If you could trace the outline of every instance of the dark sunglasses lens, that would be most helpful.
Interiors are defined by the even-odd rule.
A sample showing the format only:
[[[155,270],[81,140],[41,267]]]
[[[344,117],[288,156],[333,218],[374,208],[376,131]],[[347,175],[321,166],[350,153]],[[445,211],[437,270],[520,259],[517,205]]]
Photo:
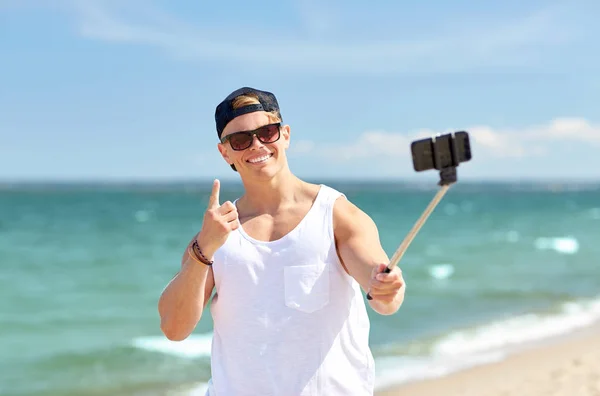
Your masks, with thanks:
[[[244,133],[242,132],[240,133],[236,133],[231,135],[229,139],[231,146],[234,150],[242,150],[247,148],[251,145],[252,141],[252,135],[248,133]]]
[[[279,125],[268,125],[261,128],[257,131],[257,135],[261,142],[266,143],[271,143],[275,141],[279,138]]]

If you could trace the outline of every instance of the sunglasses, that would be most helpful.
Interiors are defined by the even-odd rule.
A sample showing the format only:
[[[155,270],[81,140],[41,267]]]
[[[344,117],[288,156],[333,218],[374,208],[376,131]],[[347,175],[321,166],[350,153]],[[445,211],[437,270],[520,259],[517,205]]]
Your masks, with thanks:
[[[233,133],[226,136],[221,139],[221,143],[228,141],[233,150],[240,151],[247,149],[252,145],[254,136],[262,143],[265,144],[273,143],[279,140],[280,136],[280,123],[275,123],[262,126],[252,131],[242,131]]]

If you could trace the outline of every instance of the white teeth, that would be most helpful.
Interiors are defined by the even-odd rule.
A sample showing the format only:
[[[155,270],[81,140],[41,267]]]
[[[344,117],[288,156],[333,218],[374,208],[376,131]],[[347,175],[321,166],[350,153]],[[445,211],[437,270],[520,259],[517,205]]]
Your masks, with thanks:
[[[265,161],[270,158],[271,155],[269,154],[267,155],[256,158],[250,159],[249,158],[248,162],[253,163],[257,163]]]

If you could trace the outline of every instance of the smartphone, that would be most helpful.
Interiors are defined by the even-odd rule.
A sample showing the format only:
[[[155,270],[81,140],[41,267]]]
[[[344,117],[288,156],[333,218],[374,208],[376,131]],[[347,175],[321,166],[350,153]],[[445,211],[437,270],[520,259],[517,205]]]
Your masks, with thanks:
[[[439,135],[434,137],[419,140],[411,142],[411,150],[414,170],[418,172],[434,169],[440,170],[458,166],[460,163],[469,161],[472,157],[469,136],[466,131],[460,131],[455,133]]]

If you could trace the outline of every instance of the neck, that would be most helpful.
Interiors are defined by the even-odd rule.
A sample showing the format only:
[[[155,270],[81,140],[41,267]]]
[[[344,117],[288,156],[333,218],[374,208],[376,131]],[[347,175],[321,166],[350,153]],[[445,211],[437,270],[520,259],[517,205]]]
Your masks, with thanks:
[[[267,213],[275,213],[282,204],[293,200],[299,188],[304,182],[292,174],[289,168],[284,168],[273,177],[267,180],[243,180],[243,184],[245,189],[245,193],[241,201],[252,210]]]

